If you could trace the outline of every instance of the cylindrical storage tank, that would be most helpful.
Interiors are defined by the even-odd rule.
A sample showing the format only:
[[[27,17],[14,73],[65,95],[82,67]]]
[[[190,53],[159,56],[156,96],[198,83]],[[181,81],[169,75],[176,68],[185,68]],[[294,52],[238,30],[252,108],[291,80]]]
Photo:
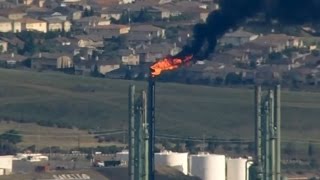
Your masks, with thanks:
[[[129,158],[129,152],[127,151],[124,151],[116,153],[116,160],[124,162],[126,164],[128,164]]]
[[[165,152],[155,153],[155,164],[158,166],[167,166],[172,167],[182,172],[186,175],[188,174],[188,153],[182,153],[163,151]]]
[[[226,178],[226,159],[224,155],[208,154],[199,154],[197,155],[191,155],[190,158],[190,173],[192,176],[196,176],[201,178],[203,180],[225,180]]]
[[[240,158],[234,159],[230,159],[232,158],[228,159],[227,160],[227,180],[247,180],[249,176],[249,169],[252,164],[252,162],[247,159]]]

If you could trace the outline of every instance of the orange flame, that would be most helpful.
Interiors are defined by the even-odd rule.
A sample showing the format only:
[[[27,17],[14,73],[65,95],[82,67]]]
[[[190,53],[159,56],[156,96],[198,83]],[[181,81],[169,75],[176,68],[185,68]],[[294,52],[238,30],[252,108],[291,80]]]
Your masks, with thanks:
[[[164,71],[176,69],[185,64],[190,62],[191,61],[193,56],[191,54],[190,56],[186,56],[184,59],[168,57],[161,60],[152,65],[150,68],[152,70],[151,75],[154,77],[159,75]]]

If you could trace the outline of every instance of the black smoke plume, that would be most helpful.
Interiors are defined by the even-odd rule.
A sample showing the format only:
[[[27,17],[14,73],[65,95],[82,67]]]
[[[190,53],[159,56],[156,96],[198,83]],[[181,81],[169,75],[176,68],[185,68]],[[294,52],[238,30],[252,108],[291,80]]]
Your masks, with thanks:
[[[257,13],[261,13],[265,14],[267,18],[279,20],[280,23],[289,24],[299,24],[309,22],[319,22],[320,16],[320,0],[220,0],[220,9],[210,13],[205,23],[195,25],[193,32],[193,40],[190,45],[186,45],[183,49],[177,56],[180,57],[184,57],[187,55],[193,54],[195,59],[200,60],[208,57],[214,50],[218,39],[222,37],[229,29],[236,29],[239,24],[247,18],[255,16]]]

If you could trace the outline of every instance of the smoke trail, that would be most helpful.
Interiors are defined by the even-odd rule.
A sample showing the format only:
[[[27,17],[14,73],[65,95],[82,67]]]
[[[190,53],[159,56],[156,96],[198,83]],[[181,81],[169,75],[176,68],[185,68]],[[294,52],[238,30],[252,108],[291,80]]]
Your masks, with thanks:
[[[221,0],[219,10],[211,12],[208,17],[205,23],[195,25],[193,33],[193,40],[191,45],[186,45],[183,49],[177,56],[180,57],[184,57],[187,55],[193,54],[196,59],[200,60],[208,57],[210,53],[212,53],[217,43],[217,40],[223,36],[229,29],[237,27],[239,23],[240,23],[247,18],[255,15],[259,12],[266,14],[266,16],[274,19],[278,19],[281,23],[288,23],[292,24],[295,23],[318,22],[320,18],[320,0]]]

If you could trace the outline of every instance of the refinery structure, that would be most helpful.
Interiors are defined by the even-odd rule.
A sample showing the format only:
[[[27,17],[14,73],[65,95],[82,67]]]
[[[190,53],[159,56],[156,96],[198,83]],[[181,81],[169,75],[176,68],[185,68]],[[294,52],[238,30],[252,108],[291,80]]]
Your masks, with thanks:
[[[281,175],[281,115],[280,84],[273,87],[263,92],[261,86],[255,86],[254,106],[255,112],[253,118],[255,129],[251,131],[254,135],[255,152],[253,157],[241,158],[232,158],[217,154],[210,154],[203,152],[198,154],[194,154],[171,152],[164,151],[156,154],[154,150],[155,144],[155,108],[156,104],[155,81],[156,76],[160,75],[162,71],[176,69],[182,64],[189,62],[192,57],[183,59],[167,58],[151,66],[151,71],[148,82],[148,91],[143,91],[136,93],[134,84],[129,87],[129,151],[118,155],[119,159],[123,161],[127,161],[130,180],[154,180],[155,165],[169,166],[173,167],[187,175],[199,177],[203,180],[281,180],[286,178]]]

